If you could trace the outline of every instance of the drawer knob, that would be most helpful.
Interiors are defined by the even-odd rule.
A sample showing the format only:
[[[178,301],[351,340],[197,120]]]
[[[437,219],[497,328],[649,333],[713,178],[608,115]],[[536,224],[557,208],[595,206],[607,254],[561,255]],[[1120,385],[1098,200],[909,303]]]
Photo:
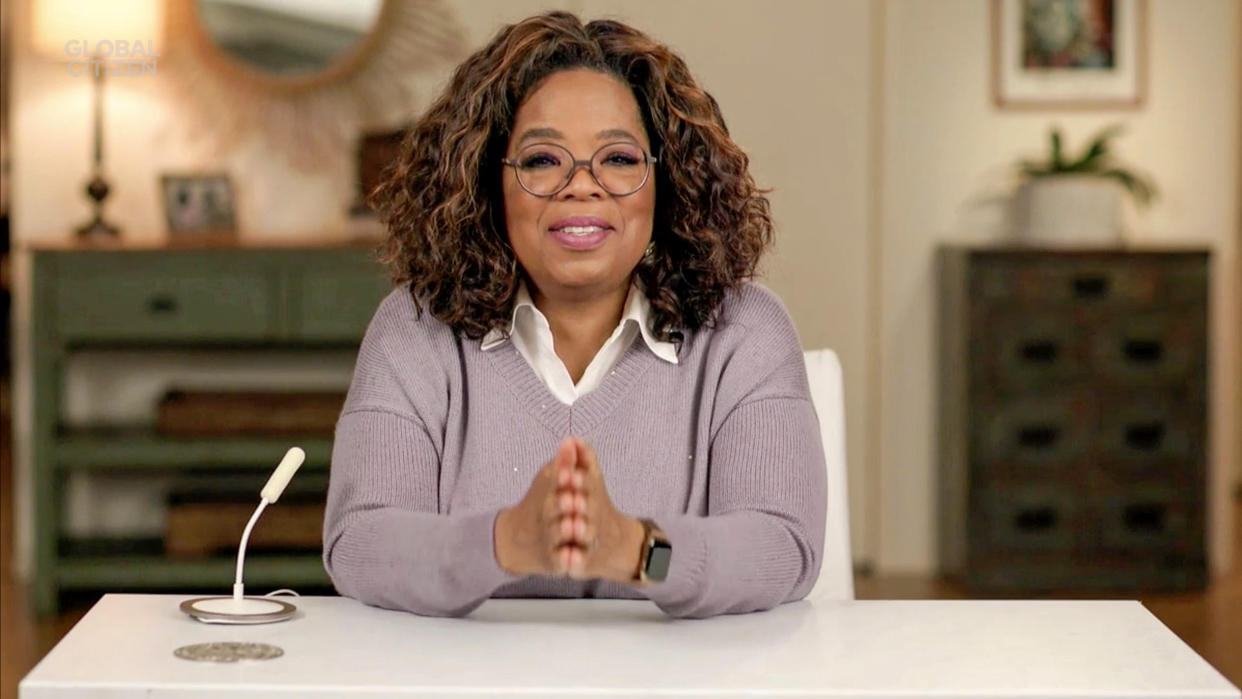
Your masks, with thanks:
[[[1060,351],[1059,345],[1054,341],[1048,340],[1035,340],[1023,343],[1020,348],[1020,352],[1022,359],[1029,362],[1046,364],[1056,362]]]
[[[153,314],[164,314],[177,312],[177,303],[175,298],[167,295],[158,295],[151,297],[148,301],[148,310]]]
[[[1126,529],[1130,531],[1153,533],[1165,530],[1166,507],[1158,503],[1135,503],[1124,507],[1123,514],[1123,522]]]
[[[1161,342],[1157,340],[1127,339],[1123,346],[1123,351],[1127,360],[1140,363],[1152,363],[1157,362],[1163,357],[1163,347]]]
[[[1060,429],[1053,425],[1031,425],[1019,429],[1017,435],[1018,444],[1022,447],[1027,448],[1042,449],[1050,447],[1059,439]]]
[[[1131,448],[1143,451],[1151,451],[1157,449],[1162,443],[1165,433],[1165,426],[1162,422],[1132,423],[1125,427],[1125,444]]]
[[[1058,514],[1054,508],[1050,507],[1023,508],[1016,515],[1014,519],[1014,525],[1020,531],[1027,533],[1036,533],[1045,532],[1054,528],[1058,520]]]
[[[1076,297],[1086,299],[1101,298],[1108,295],[1110,285],[1107,277],[1101,275],[1092,274],[1076,276],[1072,281],[1072,287]]]

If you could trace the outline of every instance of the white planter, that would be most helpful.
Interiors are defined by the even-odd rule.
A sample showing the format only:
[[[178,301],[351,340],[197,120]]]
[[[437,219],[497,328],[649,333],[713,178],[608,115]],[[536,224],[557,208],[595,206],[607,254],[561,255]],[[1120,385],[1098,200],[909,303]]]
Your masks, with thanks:
[[[1025,183],[1018,191],[1016,201],[1017,234],[1021,242],[1033,246],[1070,247],[1074,248],[1116,246],[1122,243],[1120,220],[1121,210],[1121,186],[1113,180],[1089,175],[1058,175],[1035,178]]]

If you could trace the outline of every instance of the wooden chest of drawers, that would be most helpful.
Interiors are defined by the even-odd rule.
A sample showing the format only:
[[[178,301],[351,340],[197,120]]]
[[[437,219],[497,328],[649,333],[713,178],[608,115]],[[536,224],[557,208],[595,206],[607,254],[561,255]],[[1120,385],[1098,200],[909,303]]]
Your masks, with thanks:
[[[1063,252],[951,247],[940,253],[940,554],[943,570],[986,592],[1074,589],[1144,590],[1201,587],[1206,581],[1205,538],[1208,252]]]

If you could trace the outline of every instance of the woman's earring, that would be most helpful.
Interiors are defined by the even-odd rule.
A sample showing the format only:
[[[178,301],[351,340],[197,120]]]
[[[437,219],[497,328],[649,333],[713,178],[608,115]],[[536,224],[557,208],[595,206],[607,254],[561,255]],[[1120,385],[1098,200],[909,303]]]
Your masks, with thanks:
[[[653,257],[655,249],[655,245],[654,241],[651,241],[646,248],[644,254],[644,259],[649,259]]]

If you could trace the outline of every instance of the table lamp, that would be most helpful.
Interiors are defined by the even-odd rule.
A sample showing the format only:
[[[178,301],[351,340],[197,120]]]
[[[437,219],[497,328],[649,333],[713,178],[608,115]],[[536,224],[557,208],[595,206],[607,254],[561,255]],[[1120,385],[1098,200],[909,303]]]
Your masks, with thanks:
[[[102,206],[111,188],[103,175],[103,137],[104,81],[106,74],[141,75],[132,70],[147,65],[153,74],[157,56],[150,56],[151,48],[159,46],[163,32],[163,8],[159,0],[109,0],[105,2],[82,2],[78,0],[34,0],[32,11],[32,45],[36,53],[51,60],[64,61],[70,76],[90,77],[93,85],[93,159],[92,174],[85,191],[93,203],[93,219],[75,230],[79,238],[90,240],[111,240],[118,237],[119,229],[102,218]]]

